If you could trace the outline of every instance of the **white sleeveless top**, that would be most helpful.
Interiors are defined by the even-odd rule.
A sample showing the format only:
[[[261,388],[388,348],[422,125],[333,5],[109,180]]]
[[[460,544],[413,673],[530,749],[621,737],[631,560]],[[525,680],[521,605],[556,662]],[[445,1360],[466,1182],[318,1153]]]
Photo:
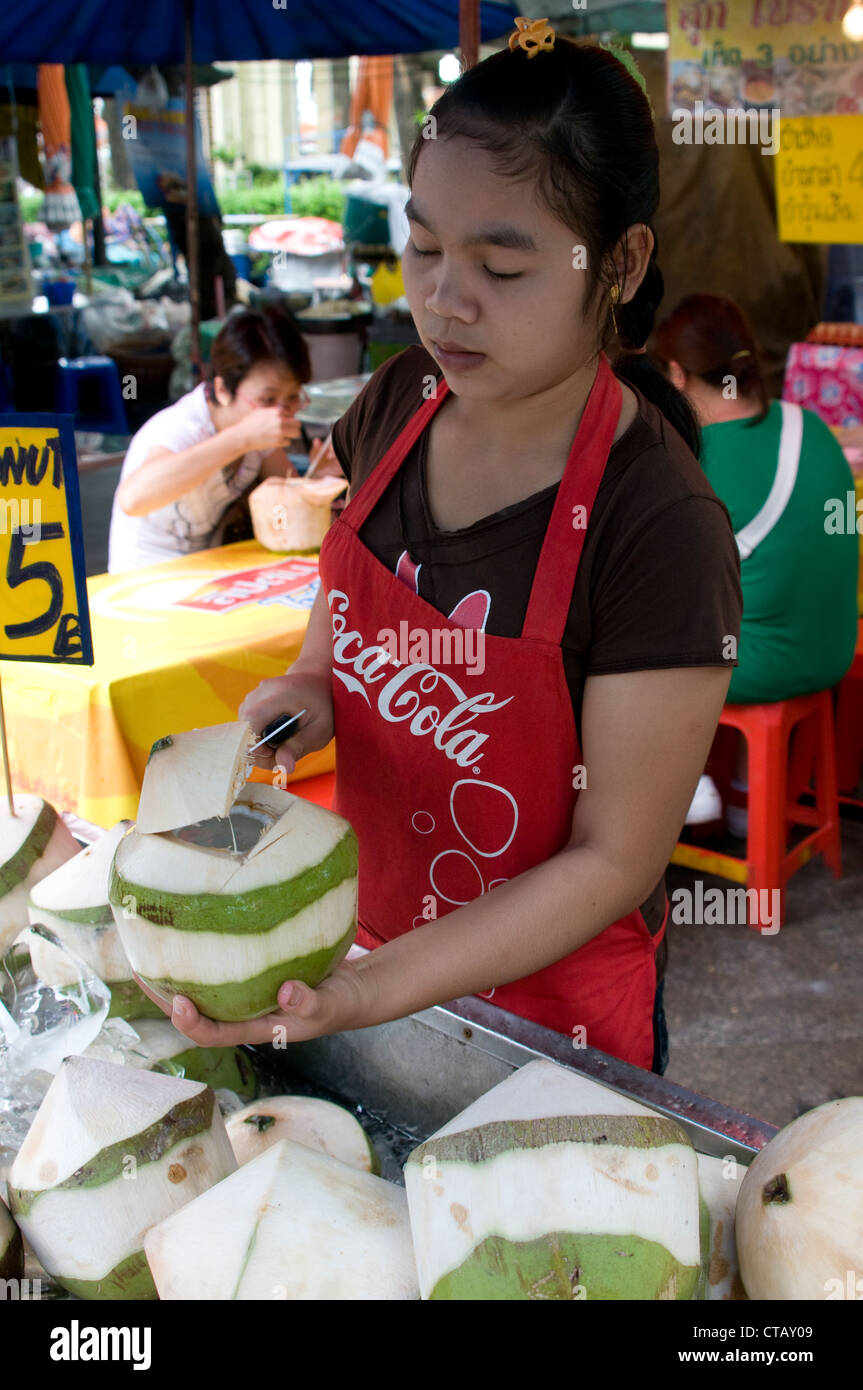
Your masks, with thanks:
[[[108,570],[112,573],[152,565],[177,556],[208,548],[212,536],[228,507],[259,476],[263,454],[254,450],[212,475],[175,502],[142,516],[129,516],[119,507],[115,494],[110,525]],[[155,448],[167,448],[178,453],[214,436],[217,432],[210,415],[203,382],[175,403],[149,419],[132,439],[124,460],[119,482],[123,481],[140,467]]]

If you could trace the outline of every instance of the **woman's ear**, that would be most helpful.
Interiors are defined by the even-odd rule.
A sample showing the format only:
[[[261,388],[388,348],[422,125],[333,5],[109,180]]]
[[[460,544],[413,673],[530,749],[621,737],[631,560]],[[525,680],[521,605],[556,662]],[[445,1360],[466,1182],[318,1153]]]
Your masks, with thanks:
[[[634,297],[645,275],[655,242],[654,234],[646,224],[633,224],[619,243],[614,258],[616,281],[622,288],[620,303],[627,303]]]
[[[222,377],[217,375],[213,379],[212,384],[213,394],[216,401],[221,407],[229,406],[232,402],[232,397]]]
[[[681,393],[685,393],[687,380],[686,374],[678,362],[672,360],[667,365],[667,374],[673,386]]]

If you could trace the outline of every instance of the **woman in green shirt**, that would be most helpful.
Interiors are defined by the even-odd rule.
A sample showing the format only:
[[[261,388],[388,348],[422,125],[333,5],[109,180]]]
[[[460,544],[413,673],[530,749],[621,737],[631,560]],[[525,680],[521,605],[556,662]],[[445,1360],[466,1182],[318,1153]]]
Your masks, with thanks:
[[[738,651],[727,699],[731,703],[775,702],[832,687],[844,676],[853,658],[857,632],[858,535],[836,525],[836,515],[844,516],[846,494],[854,495],[854,480],[841,448],[827,426],[813,412],[768,399],[753,335],[740,308],[728,297],[689,295],[655,331],[655,353],[673,384],[688,396],[702,427],[701,464],[711,485],[729,511],[740,551],[744,607]],[[691,822],[714,817],[694,811]],[[710,788],[702,788],[702,800],[708,805]],[[779,446],[785,432],[782,467]]]

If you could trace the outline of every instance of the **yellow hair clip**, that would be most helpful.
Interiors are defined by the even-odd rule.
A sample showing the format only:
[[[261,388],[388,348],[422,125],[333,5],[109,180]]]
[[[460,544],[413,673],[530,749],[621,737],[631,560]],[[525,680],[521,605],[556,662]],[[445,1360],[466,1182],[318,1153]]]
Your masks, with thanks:
[[[532,20],[524,16],[518,16],[515,21],[517,30],[509,36],[509,49],[513,51],[517,45],[525,50],[531,60],[539,51],[553,51],[555,39],[554,29],[548,23],[546,18]]]

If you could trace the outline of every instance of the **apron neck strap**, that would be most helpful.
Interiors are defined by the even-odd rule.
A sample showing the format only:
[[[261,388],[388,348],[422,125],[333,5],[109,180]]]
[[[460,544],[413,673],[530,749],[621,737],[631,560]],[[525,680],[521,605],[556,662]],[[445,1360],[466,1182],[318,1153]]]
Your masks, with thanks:
[[[417,440],[428,425],[433,415],[449,394],[449,387],[444,379],[437,382],[435,394],[429,397],[411,418],[405,428],[392,444],[356,495],[343,510],[340,521],[358,533]]]
[[[622,390],[605,354],[601,352],[597,373],[581,418],[558,492],[535,574],[521,637],[560,645],[571,603],[573,589],[593,504],[601,482],[619,418],[622,401]]]

